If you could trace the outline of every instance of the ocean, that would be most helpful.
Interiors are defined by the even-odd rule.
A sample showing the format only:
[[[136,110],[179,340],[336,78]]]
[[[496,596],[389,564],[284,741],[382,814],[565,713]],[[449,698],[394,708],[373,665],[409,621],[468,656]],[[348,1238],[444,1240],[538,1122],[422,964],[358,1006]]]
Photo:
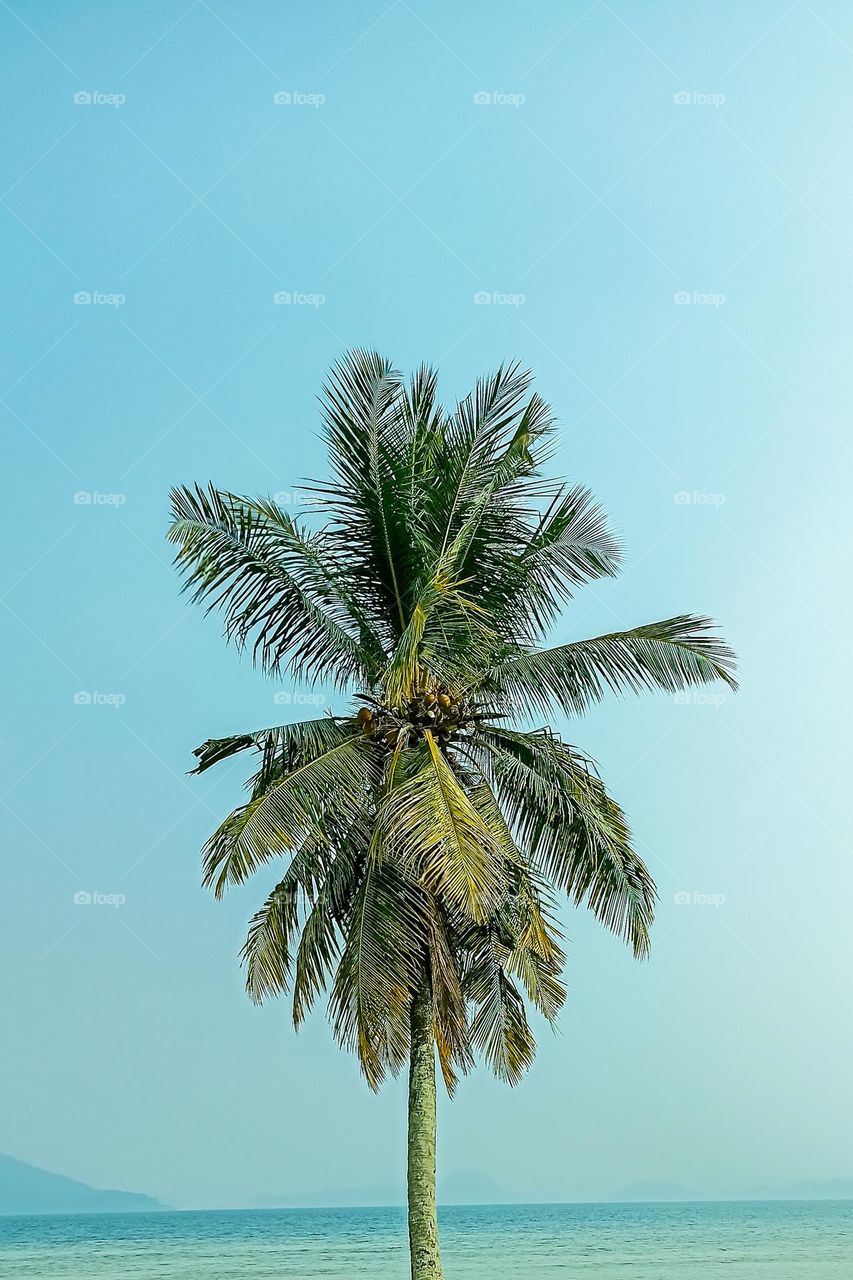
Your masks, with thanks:
[[[444,1208],[441,1219],[446,1280],[509,1280],[548,1277],[588,1280],[740,1280],[850,1280],[853,1275],[853,1201],[777,1202],[535,1205]],[[406,1280],[408,1271],[403,1209],[357,1209],[181,1212],[0,1218],[0,1276],[24,1280],[312,1280],[316,1278]]]

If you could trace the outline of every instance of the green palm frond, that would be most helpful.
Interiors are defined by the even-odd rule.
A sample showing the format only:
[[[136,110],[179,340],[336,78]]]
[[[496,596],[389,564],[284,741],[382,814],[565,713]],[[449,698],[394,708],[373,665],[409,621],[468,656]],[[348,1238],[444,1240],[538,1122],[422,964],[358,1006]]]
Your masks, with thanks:
[[[369,1085],[376,1090],[388,1071],[396,1074],[406,1062],[409,1045],[409,1009],[413,997],[423,979],[429,926],[419,896],[408,877],[389,859],[369,858],[357,894],[343,926],[344,945],[334,977],[329,1007],[333,1030],[341,1045],[356,1052]]]
[[[555,706],[571,714],[580,714],[609,691],[620,693],[657,689],[672,693],[691,687],[720,680],[732,689],[736,688],[734,652],[713,632],[713,623],[707,618],[682,615],[672,619],[548,649],[512,655],[484,676],[481,689],[510,700],[513,705],[533,708],[545,714]]]
[[[553,1026],[566,998],[566,988],[559,976],[560,970],[553,964],[545,960],[536,952],[527,947],[515,946],[508,953],[505,963],[507,975],[521,982],[531,1003]]]
[[[495,790],[510,817],[516,834],[544,875],[578,905],[585,902],[604,925],[630,944],[638,958],[647,954],[655,901],[654,883],[642,859],[634,851],[625,818],[585,759],[549,731],[522,733],[494,727],[482,735],[490,760],[488,766]]]
[[[472,952],[472,960],[465,982],[465,990],[475,1009],[470,1032],[473,1049],[483,1057],[497,1077],[511,1084],[517,1084],[531,1064],[535,1055],[536,1043],[528,1022],[522,997],[506,968],[510,953],[490,926],[479,928]]]
[[[204,884],[213,886],[217,897],[221,896],[228,885],[239,884],[262,865],[296,847],[302,838],[321,825],[330,813],[340,823],[352,822],[368,806],[371,786],[378,784],[381,768],[378,747],[362,737],[350,735],[317,755],[305,760],[231,815],[213,835],[204,847]]]
[[[287,877],[278,884],[252,919],[247,940],[240,955],[247,968],[247,990],[255,1003],[261,1003],[264,998],[287,992],[292,971],[291,956],[292,939],[298,925],[299,913],[298,909],[299,885]]]
[[[265,998],[285,993],[289,987],[292,969],[292,945],[299,928],[300,908],[314,902],[322,888],[330,858],[329,844],[325,832],[319,830],[307,837],[292,858],[284,876],[270,893],[262,907],[253,917],[241,957],[247,971],[246,984],[249,995],[255,1003],[261,1003]]]
[[[243,953],[248,993],[256,1001],[289,992],[296,1027],[325,992],[335,1037],[356,1055],[372,1088],[404,1066],[410,1047],[413,1006],[421,1026],[430,1008],[433,1036],[448,1091],[480,1055],[502,1079],[517,1083],[536,1051],[527,1006],[553,1023],[565,998],[565,962],[555,897],[586,906],[640,957],[648,952],[655,902],[655,883],[633,846],[625,816],[588,759],[549,728],[524,733],[512,727],[513,718],[581,713],[608,693],[675,692],[715,680],[736,688],[734,656],[707,618],[688,615],[549,648],[548,630],[584,584],[617,572],[622,551],[602,511],[584,486],[555,482],[543,472],[554,441],[554,417],[519,365],[503,365],[452,408],[441,405],[435,370],[423,365],[408,382],[378,353],[355,350],[334,365],[320,400],[331,477],[306,487],[313,496],[311,515],[297,521],[271,500],[194,486],[173,491],[170,536],[191,598],[223,615],[225,633],[269,674],[331,684],[353,700],[342,714],[209,739],[197,749],[195,774],[248,751],[253,759],[246,801],[229,814],[203,848],[204,881],[218,896],[280,856],[284,872],[251,923]]]
[[[301,761],[313,758],[343,741],[347,734],[340,726],[340,721],[326,716],[312,720],[280,725],[218,739],[209,739],[192,752],[198,761],[193,773],[200,774],[221,761],[250,748],[256,748],[261,757],[261,768],[249,784],[254,795],[267,788],[268,781],[295,766]]]
[[[543,590],[553,587],[560,590],[565,601],[571,598],[572,589],[598,577],[616,575],[621,559],[620,543],[610,530],[607,517],[588,489],[577,485],[558,494],[544,514],[534,535],[522,551],[520,558],[529,571],[536,576]]]
[[[463,530],[470,519],[472,506],[494,484],[496,471],[515,441],[519,446],[518,453],[521,457],[528,441],[518,434],[518,415],[531,381],[530,374],[516,365],[499,368],[493,376],[479,380],[474,392],[459,403],[449,425],[446,450],[440,460],[442,508],[436,532],[441,535],[437,548],[439,556],[443,555]]]
[[[463,960],[449,915],[436,898],[424,893],[423,899],[429,922],[428,948],[428,970],[432,1000],[435,1041],[444,1080],[449,1095],[453,1096],[460,1073],[466,1073],[473,1065],[467,1004],[463,986],[461,967]]]
[[[438,683],[461,691],[496,649],[497,634],[490,625],[488,614],[465,592],[465,584],[448,581],[439,574],[428,583],[414,604],[409,622],[382,677],[386,698],[391,705],[397,705],[413,697],[419,688]]]
[[[339,556],[337,542],[323,531],[313,533],[310,537],[273,500],[257,498],[253,501],[243,498],[241,502],[256,510],[265,520],[272,542],[277,538],[290,550],[294,531],[298,537],[294,548],[306,587],[344,626],[357,630],[362,650],[368,656],[373,671],[386,657],[379,631],[363,607],[351,582],[348,558]]]
[[[293,1026],[298,1029],[312,1007],[319,994],[326,989],[340,952],[340,933],[332,902],[333,894],[330,886],[325,885],[320,891],[303,924],[296,957],[293,990]]]
[[[620,544],[610,530],[606,517],[587,489],[577,485],[567,489],[562,486],[542,515],[536,527],[514,545],[502,548],[502,558],[495,565],[488,592],[503,628],[521,635],[541,636],[561,605],[570,602],[578,588],[591,580],[617,574],[621,555]]]
[[[429,892],[442,896],[476,921],[486,918],[500,897],[505,884],[506,871],[497,833],[491,830],[454,774],[431,733],[426,731],[426,749],[419,754],[422,764],[413,777],[390,793],[380,816],[384,842],[393,855],[403,864],[416,872]]]
[[[194,601],[206,603],[208,612],[218,608],[224,611],[226,636],[242,648],[252,642],[252,654],[267,673],[278,674],[287,668],[299,676],[330,679],[341,685],[356,677],[372,680],[382,652],[365,648],[356,620],[350,617],[344,601],[333,598],[327,576],[317,570],[318,550],[285,513],[278,511],[274,523],[262,506],[226,492],[198,487],[172,490],[172,521],[168,537],[178,548],[176,560]]]
[[[354,593],[391,643],[405,627],[413,564],[411,531],[400,498],[405,489],[407,449],[406,401],[401,377],[384,358],[373,352],[353,351],[334,366],[322,393],[321,408],[333,477],[329,484],[311,487],[321,508],[332,516],[331,534],[346,559]]]

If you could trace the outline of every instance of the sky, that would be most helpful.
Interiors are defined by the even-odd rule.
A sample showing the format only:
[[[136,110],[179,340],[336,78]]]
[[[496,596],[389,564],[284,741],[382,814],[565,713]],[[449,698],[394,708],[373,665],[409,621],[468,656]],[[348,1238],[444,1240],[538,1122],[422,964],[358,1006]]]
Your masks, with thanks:
[[[2,350],[2,789],[2,1151],[89,1183],[146,1192],[176,1206],[221,1206],[402,1183],[404,1144],[403,1082],[372,1095],[318,1013],[296,1038],[284,1002],[255,1009],[245,996],[237,957],[248,919],[268,889],[264,876],[217,903],[200,885],[200,844],[242,794],[243,762],[191,779],[192,749],[204,739],[304,716],[298,688],[268,681],[222,640],[220,623],[183,600],[165,536],[170,485],[200,480],[296,505],[296,482],[325,474],[316,398],[329,364],[350,346],[377,348],[404,370],[432,361],[450,403],[503,360],[520,359],[562,422],[552,471],[591,486],[627,545],[622,577],[584,590],[554,629],[562,641],[691,611],[712,614],[740,655],[742,691],[613,701],[559,730],[593,756],[628,815],[661,892],[651,959],[641,966],[588,915],[566,911],[569,997],[557,1036],[545,1028],[535,1068],[515,1091],[477,1070],[440,1109],[440,1174],[480,1169],[520,1200],[607,1199],[645,1182],[728,1196],[853,1175],[851,1106],[849,720],[851,386],[853,10],[840,0],[717,2],[361,0],[327,3],[13,1],[0,7],[7,124],[0,168],[4,308],[11,321]]]

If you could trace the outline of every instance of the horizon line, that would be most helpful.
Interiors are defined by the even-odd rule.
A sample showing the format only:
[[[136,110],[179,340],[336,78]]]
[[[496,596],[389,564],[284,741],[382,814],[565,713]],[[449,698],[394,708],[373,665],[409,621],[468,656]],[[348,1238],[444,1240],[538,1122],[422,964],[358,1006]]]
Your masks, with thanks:
[[[845,1196],[821,1196],[805,1197],[796,1195],[754,1196],[709,1196],[665,1199],[592,1199],[543,1201],[535,1200],[510,1200],[487,1202],[439,1202],[438,1209],[504,1209],[508,1207],[533,1207],[537,1208],[628,1205],[639,1206],[689,1205],[706,1203],[725,1204],[768,1204],[781,1203],[804,1204],[828,1204],[853,1202],[853,1193]],[[262,1206],[264,1207],[233,1206],[178,1208],[165,1205],[158,1209],[143,1209],[27,1212],[17,1213],[0,1209],[0,1218],[155,1216],[163,1214],[312,1212],[352,1212],[376,1210],[394,1210],[405,1211],[405,1204],[402,1200],[396,1203],[343,1205],[334,1204]]]

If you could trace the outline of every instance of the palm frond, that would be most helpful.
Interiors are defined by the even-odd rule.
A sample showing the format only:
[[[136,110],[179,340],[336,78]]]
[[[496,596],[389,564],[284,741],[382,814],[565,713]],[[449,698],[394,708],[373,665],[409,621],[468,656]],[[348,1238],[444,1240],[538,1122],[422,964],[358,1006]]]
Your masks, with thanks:
[[[168,538],[179,547],[175,558],[194,601],[206,603],[208,613],[218,608],[224,612],[226,636],[241,648],[251,643],[253,657],[268,674],[279,674],[286,669],[310,679],[329,679],[341,686],[356,677],[372,680],[382,652],[365,646],[363,629],[350,615],[345,602],[331,591],[328,575],[318,571],[318,550],[285,513],[278,511],[274,522],[263,505],[214,489],[181,487],[172,491],[172,522]]]
[[[251,999],[258,1004],[268,997],[286,993],[289,987],[292,969],[292,945],[299,926],[300,904],[313,902],[325,874],[325,866],[329,856],[328,845],[323,833],[317,832],[305,840],[292,859],[282,880],[277,884],[251,922],[246,942],[240,955],[247,971],[246,986]]]
[[[407,422],[408,405],[401,377],[384,358],[375,353],[359,350],[351,352],[334,366],[322,393],[321,407],[333,476],[331,483],[311,487],[321,505],[333,518],[330,534],[348,565],[349,580],[357,597],[365,601],[365,609],[386,638],[386,649],[406,626],[408,597],[412,584],[413,554],[411,532],[401,497],[405,490],[409,437]]]
[[[488,487],[497,465],[516,437],[518,412],[530,383],[530,375],[516,364],[499,368],[493,376],[479,380],[473,393],[459,403],[449,425],[441,485],[444,508],[441,521],[441,540],[437,547],[438,555],[443,556],[469,518],[471,504]]]
[[[296,847],[302,838],[321,825],[330,813],[341,824],[352,823],[369,804],[371,787],[377,785],[381,774],[381,757],[377,746],[361,736],[349,735],[317,755],[306,759],[227,818],[206,844],[204,850],[204,884],[213,886],[216,896],[221,896],[228,885],[239,884],[262,865]]]
[[[555,907],[550,888],[542,876],[529,867],[519,867],[513,890],[499,919],[499,927],[503,930],[509,949],[505,965],[508,974],[522,982],[529,1000],[552,1025],[565,1000],[566,988],[560,977],[565,961]]]
[[[296,958],[293,991],[293,1025],[298,1029],[312,1007],[317,997],[327,986],[336,961],[340,953],[339,922],[336,918],[333,906],[333,892],[329,884],[323,886],[303,924]]]
[[[503,630],[515,635],[540,637],[555,617],[560,605],[570,601],[579,586],[603,576],[613,576],[617,573],[621,554],[619,542],[611,532],[606,517],[587,489],[577,485],[567,489],[561,487],[533,528],[513,546],[500,547],[502,554],[495,564],[487,589],[488,599]]]
[[[735,689],[735,656],[706,618],[688,615],[548,648],[547,630],[584,583],[617,573],[621,547],[588,490],[546,478],[555,419],[518,364],[502,366],[449,411],[439,402],[435,370],[423,365],[408,382],[377,352],[353,351],[334,365],[320,400],[331,471],[329,482],[307,486],[315,501],[312,516],[298,521],[269,498],[251,499],[209,486],[174,490],[170,534],[190,597],[223,615],[225,633],[267,673],[331,684],[355,697],[360,711],[208,739],[196,751],[196,774],[249,750],[253,759],[246,801],[229,814],[203,848],[204,881],[219,895],[280,855],[284,872],[251,923],[242,955],[251,999],[290,993],[297,1028],[324,991],[337,1041],[356,1053],[371,1088],[402,1067],[410,1050],[412,1008],[425,1017],[429,995],[434,1040],[448,1092],[480,1055],[504,1081],[518,1082],[536,1051],[526,1007],[553,1022],[565,998],[565,957],[555,904],[558,892],[589,909],[640,957],[647,953],[656,895],[652,877],[633,845],[625,816],[586,757],[548,728],[524,733],[503,725],[536,712],[581,713],[608,693],[675,692],[718,679]]]
[[[249,782],[254,795],[265,789],[275,774],[280,776],[303,760],[313,758],[342,741],[346,735],[338,720],[325,716],[313,720],[297,722],[247,732],[218,739],[208,739],[192,752],[199,762],[192,773],[201,774],[218,763],[250,748],[256,748],[262,759],[261,771]]]
[[[466,1000],[463,988],[461,968],[462,960],[448,915],[438,900],[432,895],[424,894],[423,899],[429,922],[428,949],[428,970],[432,999],[435,1042],[443,1077],[449,1096],[453,1096],[460,1073],[466,1073],[473,1065]]]
[[[466,995],[476,1007],[471,1026],[471,1042],[475,1051],[481,1053],[496,1076],[512,1085],[517,1084],[531,1064],[535,1055],[536,1043],[528,1022],[522,997],[506,969],[509,952],[489,926],[480,928],[472,961],[465,980]]]
[[[578,905],[585,902],[605,926],[629,943],[638,957],[647,955],[655,902],[655,886],[646,866],[633,849],[626,819],[586,760],[550,731],[522,733],[502,728],[490,728],[481,735],[490,757],[489,772],[496,794],[509,815],[518,839],[545,876]]]
[[[555,706],[571,714],[580,714],[610,691],[618,694],[658,688],[670,693],[718,680],[736,689],[735,660],[732,650],[715,634],[711,619],[683,615],[664,621],[543,650],[520,653],[509,657],[485,675],[480,686],[483,691],[506,699],[514,706],[546,713]]]
[[[496,833],[490,829],[457,779],[431,733],[426,731],[426,749],[419,754],[421,764],[415,775],[392,791],[385,802],[379,818],[385,844],[394,856],[417,873],[427,891],[445,897],[475,920],[485,920],[505,887],[506,871]]]
[[[413,697],[419,689],[437,683],[461,691],[494,650],[498,636],[490,625],[486,614],[464,590],[464,584],[450,581],[443,576],[443,568],[436,575],[428,582],[415,603],[408,623],[400,638],[391,660],[381,679],[387,701],[396,706]]]
[[[424,977],[424,957],[429,927],[416,889],[390,858],[369,857],[360,887],[343,926],[344,945],[334,977],[329,1007],[334,1034],[342,1046],[355,1052],[370,1087],[377,1090],[387,1072],[397,1073],[407,1061],[409,1045],[409,1012],[411,1001]]]

